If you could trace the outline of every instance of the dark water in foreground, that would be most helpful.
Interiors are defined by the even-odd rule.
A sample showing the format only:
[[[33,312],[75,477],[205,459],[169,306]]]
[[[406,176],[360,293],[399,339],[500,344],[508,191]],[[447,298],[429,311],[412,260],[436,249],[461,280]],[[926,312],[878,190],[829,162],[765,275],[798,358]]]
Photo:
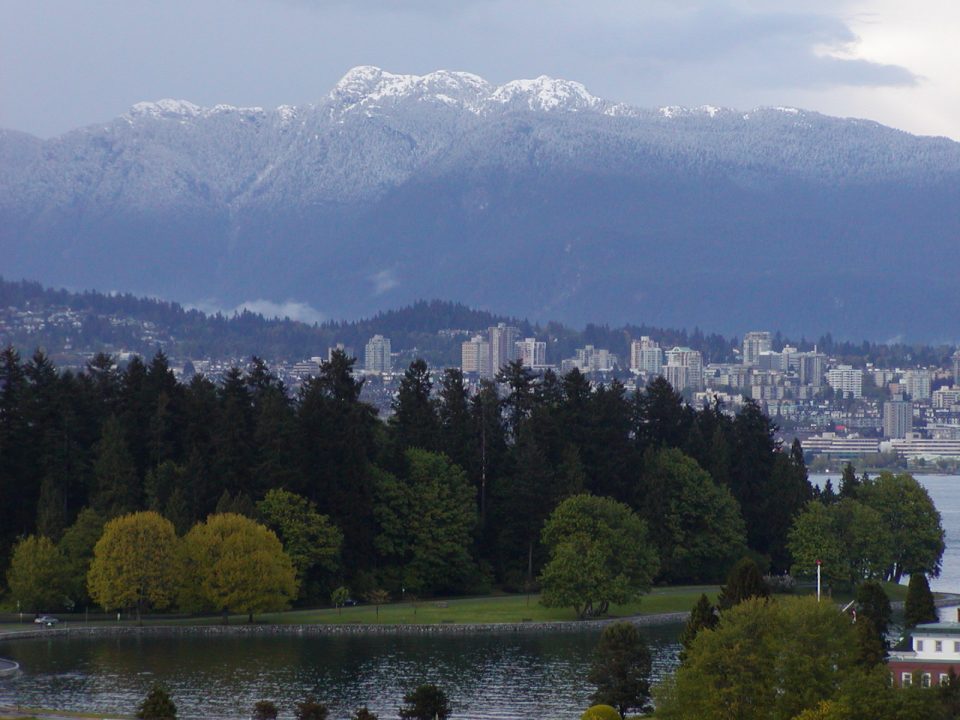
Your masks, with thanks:
[[[160,681],[169,688],[182,718],[248,718],[254,702],[263,698],[276,702],[285,718],[292,717],[293,704],[312,692],[331,707],[331,719],[347,718],[356,707],[365,703],[384,720],[396,718],[403,694],[424,681],[441,685],[454,702],[456,718],[538,718],[556,720],[579,718],[593,689],[584,680],[599,630],[433,635],[341,636],[200,637],[183,635],[35,640],[0,643],[0,655],[18,661],[24,670],[16,677],[0,680],[0,704],[52,707],[101,713],[131,713],[153,683]],[[655,674],[660,677],[676,663],[678,625],[645,628],[654,656]]]

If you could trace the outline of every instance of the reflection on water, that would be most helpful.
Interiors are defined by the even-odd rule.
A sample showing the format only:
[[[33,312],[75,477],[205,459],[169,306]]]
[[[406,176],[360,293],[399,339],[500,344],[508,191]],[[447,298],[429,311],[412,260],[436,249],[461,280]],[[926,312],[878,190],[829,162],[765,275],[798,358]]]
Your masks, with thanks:
[[[247,718],[255,701],[268,698],[280,705],[283,717],[292,717],[293,704],[312,692],[331,707],[331,718],[346,718],[359,705],[366,704],[383,719],[396,717],[403,694],[424,681],[442,686],[453,700],[458,718],[579,718],[593,689],[585,680],[591,652],[599,633],[595,629],[576,632],[535,632],[428,636],[303,636],[235,637],[161,636],[55,639],[0,643],[0,654],[21,662],[22,674],[0,682],[0,702],[108,713],[130,713],[155,681],[167,685],[179,708],[180,718]],[[676,664],[678,624],[645,629],[654,655],[655,675],[661,676]]]

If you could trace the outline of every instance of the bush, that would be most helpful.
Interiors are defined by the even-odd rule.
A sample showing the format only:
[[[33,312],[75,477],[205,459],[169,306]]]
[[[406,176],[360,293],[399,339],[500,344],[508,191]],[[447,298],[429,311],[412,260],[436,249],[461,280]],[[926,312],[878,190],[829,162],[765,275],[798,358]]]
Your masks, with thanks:
[[[450,715],[451,710],[447,696],[441,689],[434,685],[428,684],[419,686],[416,690],[404,696],[405,706],[400,708],[399,712],[401,720],[446,720]]]
[[[139,707],[136,716],[139,720],[176,720],[176,707],[163,687],[159,686],[154,686],[149,692],[144,700]]]
[[[378,716],[374,713],[369,710],[365,705],[355,711],[353,715],[351,716],[351,720],[378,720]]]
[[[581,716],[581,720],[622,720],[619,712],[611,706],[602,705],[595,705],[587,709]]]
[[[270,701],[259,701],[254,705],[253,720],[276,720],[278,713],[276,705]]]
[[[296,720],[326,720],[328,716],[329,712],[328,708],[322,703],[317,702],[315,698],[311,695],[306,698],[303,702],[298,704],[295,713]]]

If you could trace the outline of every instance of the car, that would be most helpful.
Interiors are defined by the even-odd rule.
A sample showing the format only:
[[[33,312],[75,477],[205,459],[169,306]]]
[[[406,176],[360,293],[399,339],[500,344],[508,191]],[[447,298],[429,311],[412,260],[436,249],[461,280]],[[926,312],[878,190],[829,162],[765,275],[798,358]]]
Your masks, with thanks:
[[[40,624],[49,627],[55,625],[60,622],[59,619],[53,616],[44,615],[38,617],[34,619],[34,623]]]

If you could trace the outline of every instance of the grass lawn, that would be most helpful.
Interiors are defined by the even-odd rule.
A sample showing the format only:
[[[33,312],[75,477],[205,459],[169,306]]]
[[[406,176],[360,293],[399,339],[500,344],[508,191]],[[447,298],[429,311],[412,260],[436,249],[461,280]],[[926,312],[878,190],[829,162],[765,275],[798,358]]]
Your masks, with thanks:
[[[480,597],[424,600],[413,603],[395,602],[380,606],[379,614],[374,606],[366,604],[337,610],[329,608],[301,610],[255,615],[256,623],[297,624],[383,624],[506,623],[568,621],[576,620],[572,608],[546,608],[539,603],[539,594],[523,595],[495,595]],[[702,593],[706,593],[713,603],[717,598],[719,586],[679,586],[655,588],[636,602],[610,608],[609,618],[690,611]],[[221,624],[220,615],[187,619],[157,619],[145,621],[147,625],[177,624],[198,625]],[[906,586],[885,582],[883,587],[892,601],[902,601],[906,595]],[[849,590],[839,590],[832,595],[833,602],[845,603],[854,597]],[[32,625],[0,624],[0,631],[34,629]],[[247,616],[235,615],[230,617],[230,624],[245,624]],[[84,627],[85,623],[71,621],[68,616],[61,616],[72,627]],[[132,617],[126,615],[121,625],[134,625]],[[89,622],[90,627],[104,627],[108,622]],[[816,591],[805,586],[797,593],[811,593]]]

